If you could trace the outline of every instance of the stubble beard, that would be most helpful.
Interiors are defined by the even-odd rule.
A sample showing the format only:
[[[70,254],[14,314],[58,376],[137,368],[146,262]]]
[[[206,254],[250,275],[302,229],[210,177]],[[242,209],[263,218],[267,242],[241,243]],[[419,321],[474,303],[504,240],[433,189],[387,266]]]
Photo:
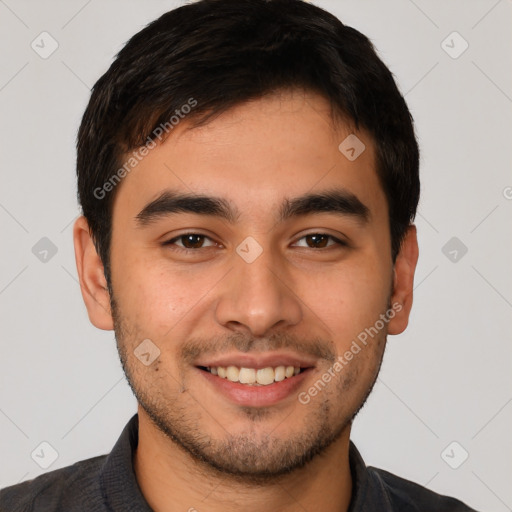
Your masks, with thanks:
[[[264,485],[277,482],[286,475],[305,466],[316,457],[326,452],[351,426],[352,421],[364,405],[374,386],[379,372],[386,342],[386,330],[371,343],[376,343],[380,356],[372,377],[354,408],[349,411],[344,411],[340,401],[350,394],[357,381],[358,376],[357,365],[349,365],[333,390],[324,390],[316,400],[307,405],[296,404],[300,412],[309,407],[306,415],[301,414],[303,426],[301,430],[286,438],[278,437],[275,432],[256,428],[274,413],[270,408],[259,408],[241,407],[240,412],[249,423],[247,431],[242,433],[231,433],[225,428],[222,438],[215,438],[207,434],[200,426],[206,421],[216,421],[199,405],[199,401],[186,390],[176,390],[172,396],[166,396],[156,385],[160,379],[164,385],[166,370],[160,366],[159,377],[147,386],[147,382],[140,370],[140,362],[132,355],[128,354],[127,347],[136,347],[138,338],[120,313],[116,300],[112,295],[111,305],[117,347],[124,372],[130,387],[141,407],[157,428],[181,450],[191,457],[200,473],[226,478],[253,485]],[[295,421],[293,411],[283,419],[283,423]],[[177,379],[169,376],[170,383]]]

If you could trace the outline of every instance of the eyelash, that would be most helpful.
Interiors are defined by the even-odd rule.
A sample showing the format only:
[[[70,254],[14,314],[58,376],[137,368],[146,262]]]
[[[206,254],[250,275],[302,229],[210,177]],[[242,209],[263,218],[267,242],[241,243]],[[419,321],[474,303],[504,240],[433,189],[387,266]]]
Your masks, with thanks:
[[[175,242],[187,236],[193,235],[202,237],[211,241],[214,241],[208,236],[200,233],[192,232],[188,232],[180,235],[162,243],[162,245],[166,247],[173,246],[172,249],[173,250],[181,252],[197,252],[202,249],[206,249],[209,247],[200,247],[196,249],[187,248],[176,246]],[[338,245],[340,247],[346,247],[349,245],[347,243],[333,236],[326,233],[317,232],[313,232],[305,235],[298,239],[298,241],[311,236],[325,236],[332,240],[336,243],[323,248],[302,247],[312,249],[317,251],[326,250],[333,247],[334,245]]]

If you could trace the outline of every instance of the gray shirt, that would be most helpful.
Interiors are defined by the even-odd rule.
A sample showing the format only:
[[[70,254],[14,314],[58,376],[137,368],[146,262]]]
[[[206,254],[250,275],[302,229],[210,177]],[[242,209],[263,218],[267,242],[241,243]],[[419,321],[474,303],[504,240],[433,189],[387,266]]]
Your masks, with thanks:
[[[138,442],[138,414],[135,414],[128,422],[110,454],[99,456],[78,462],[72,465],[46,473],[35,478],[0,490],[0,512],[130,512],[148,512],[152,511],[141,492],[136,479],[133,467],[133,458]],[[353,481],[353,492],[349,512],[476,512],[456,499],[439,495],[419,485],[382,470],[366,466],[355,445],[350,442],[350,464]]]

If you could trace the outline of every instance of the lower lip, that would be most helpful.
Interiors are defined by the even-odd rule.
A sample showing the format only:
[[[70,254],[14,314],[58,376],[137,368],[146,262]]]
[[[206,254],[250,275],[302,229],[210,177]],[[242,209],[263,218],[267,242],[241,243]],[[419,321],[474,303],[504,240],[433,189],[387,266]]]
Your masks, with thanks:
[[[311,367],[290,378],[286,378],[282,381],[267,385],[253,386],[230,381],[227,379],[216,376],[207,371],[196,369],[221,393],[233,402],[241,406],[256,407],[264,407],[274,405],[287,398],[294,395],[312,369]]]

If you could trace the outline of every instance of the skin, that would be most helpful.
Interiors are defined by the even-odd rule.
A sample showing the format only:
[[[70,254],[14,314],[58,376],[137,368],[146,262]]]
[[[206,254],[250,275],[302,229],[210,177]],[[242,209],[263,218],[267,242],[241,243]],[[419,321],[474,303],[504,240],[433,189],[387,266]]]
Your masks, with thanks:
[[[314,93],[282,92],[232,108],[206,125],[188,130],[187,120],[180,123],[165,142],[151,151],[121,183],[114,202],[111,258],[113,298],[108,293],[102,265],[89,234],[86,218],[80,217],[74,225],[75,254],[82,292],[91,322],[100,329],[115,330],[120,356],[129,382],[139,402],[139,444],[133,461],[137,479],[148,504],[156,511],[200,510],[218,511],[297,510],[301,506],[310,512],[348,510],[352,485],[348,455],[351,421],[371,391],[381,364],[387,334],[399,334],[406,328],[412,303],[413,280],[418,254],[415,226],[410,227],[396,261],[392,262],[387,201],[375,171],[375,148],[370,136],[343,123],[332,123],[328,102]],[[242,407],[221,394],[184,355],[191,346],[202,356],[223,353],[265,354],[277,350],[313,357],[313,346],[323,352],[295,392],[269,407]],[[165,188],[224,197],[242,213],[236,224],[216,218],[187,213],[173,214],[140,229],[134,217]],[[284,198],[341,186],[357,196],[370,210],[368,223],[332,213],[311,214],[276,224],[276,213]],[[345,353],[359,333],[373,325],[392,303],[401,307],[386,325],[307,405],[296,399],[333,366],[333,358]],[[181,253],[162,243],[184,233],[206,234],[195,253]],[[339,144],[353,132],[367,145],[365,151],[352,163],[338,149]],[[147,337],[161,350],[155,363],[145,367],[134,354],[134,349]],[[248,236],[254,237],[264,252],[250,264],[237,254],[236,247]],[[340,247],[330,238],[325,249],[316,247],[306,235],[324,233],[348,242]],[[181,249],[186,242],[180,239],[176,243]]]

